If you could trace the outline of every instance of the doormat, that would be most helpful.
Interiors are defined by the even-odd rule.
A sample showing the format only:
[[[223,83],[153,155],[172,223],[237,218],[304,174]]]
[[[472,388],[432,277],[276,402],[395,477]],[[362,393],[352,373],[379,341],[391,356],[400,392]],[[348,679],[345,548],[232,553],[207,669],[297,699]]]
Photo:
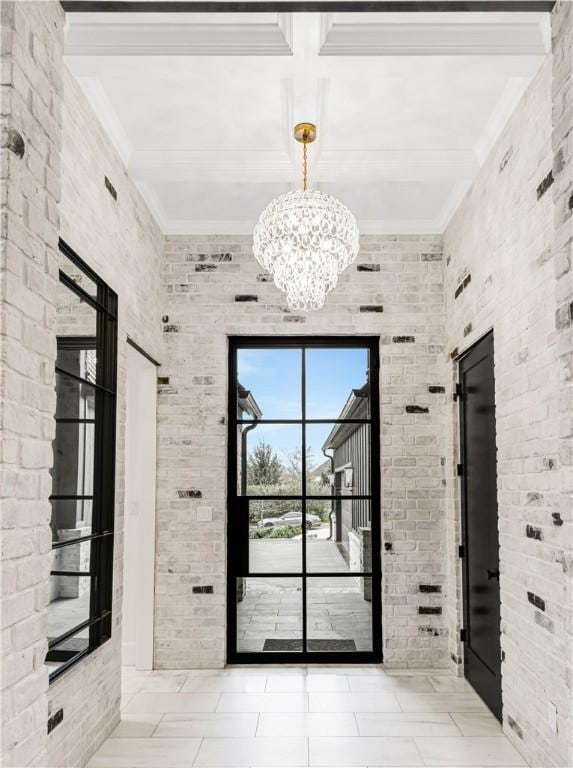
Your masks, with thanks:
[[[307,650],[311,652],[324,651],[357,651],[355,641],[350,639],[307,639]],[[270,638],[265,640],[263,651],[302,651],[302,641],[298,639],[280,639]]]

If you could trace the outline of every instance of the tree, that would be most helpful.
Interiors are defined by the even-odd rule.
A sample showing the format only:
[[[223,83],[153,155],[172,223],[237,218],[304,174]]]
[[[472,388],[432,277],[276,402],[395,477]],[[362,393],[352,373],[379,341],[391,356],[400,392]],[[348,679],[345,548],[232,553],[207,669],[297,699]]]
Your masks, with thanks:
[[[277,454],[273,452],[272,446],[263,441],[257,444],[249,456],[247,466],[247,477],[248,485],[253,486],[266,486],[279,485],[282,477],[282,466]]]

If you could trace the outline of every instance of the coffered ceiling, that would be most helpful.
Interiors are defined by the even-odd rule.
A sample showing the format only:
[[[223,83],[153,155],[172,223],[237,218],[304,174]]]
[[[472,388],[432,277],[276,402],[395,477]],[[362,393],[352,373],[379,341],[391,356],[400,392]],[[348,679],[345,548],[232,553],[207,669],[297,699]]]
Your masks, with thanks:
[[[549,48],[548,17],[536,13],[282,14],[117,14],[68,13],[66,59],[165,233],[249,233],[262,209],[274,197],[300,184],[301,150],[292,137],[292,127],[299,121],[317,122],[320,137],[310,148],[311,185],[336,195],[355,212],[362,232],[442,232]]]

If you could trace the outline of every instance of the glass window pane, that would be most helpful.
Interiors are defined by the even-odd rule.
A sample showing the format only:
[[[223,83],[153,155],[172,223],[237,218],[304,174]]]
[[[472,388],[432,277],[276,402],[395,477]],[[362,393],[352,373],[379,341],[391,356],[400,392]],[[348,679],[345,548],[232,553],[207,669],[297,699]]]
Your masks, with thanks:
[[[88,384],[78,381],[64,374],[56,373],[56,393],[57,397],[56,406],[56,419],[94,419],[96,402],[95,389]]]
[[[302,578],[251,578],[239,577],[237,581],[237,651],[242,652],[283,652],[302,651]]]
[[[370,412],[368,383],[369,353],[367,349],[359,348],[347,349],[311,348],[306,350],[306,418],[314,419],[368,418]]]
[[[302,350],[286,348],[278,349],[242,349],[237,352],[238,419],[262,418],[267,419],[301,419],[301,390]]]
[[[307,520],[313,512],[322,521],[320,526],[307,529],[306,546],[307,571],[312,572],[359,572],[371,570],[371,547],[370,502],[366,500],[350,499],[338,499],[330,501],[321,501],[309,499],[307,503]]]
[[[349,496],[370,494],[370,424],[338,423],[336,424],[309,424],[306,428],[307,460],[307,494],[311,496],[326,495],[333,495]]]
[[[70,261],[65,254],[60,251],[57,252],[59,269],[63,272],[89,295],[95,299],[97,299],[97,284],[86,275],[83,270]]]
[[[334,652],[347,651],[372,651],[372,577],[344,577],[318,578],[307,578],[307,627],[308,651],[330,651]]]
[[[63,284],[58,282],[56,328],[58,349],[57,354],[57,366],[75,375],[86,379],[91,382],[97,382],[97,360],[96,341],[98,317],[98,311]]]
[[[56,422],[56,436],[53,442],[54,464],[52,471],[52,495],[89,496],[93,495],[94,445],[95,425],[91,423],[78,423]]]
[[[51,571],[65,572],[66,575],[50,575],[50,602],[48,608],[48,636],[50,640],[60,636],[88,619],[90,615],[90,599],[91,577],[77,574],[90,571],[90,562],[91,542],[82,542],[53,550]]]
[[[255,500],[249,502],[249,571],[253,573],[300,573],[302,569],[302,505],[300,501],[275,501]]]
[[[89,628],[85,628],[77,634],[71,637],[49,650],[46,659],[46,665],[51,675],[54,672],[60,667],[84,651],[89,647]]]
[[[238,426],[238,494],[243,495],[263,495],[267,496],[278,495],[299,495],[302,490],[302,442],[300,425],[282,425],[260,424],[253,428],[249,425]]]
[[[51,500],[52,511],[51,518],[52,540],[56,542],[69,540],[91,535],[92,531],[92,507],[93,503],[91,499],[80,499],[76,500]]]

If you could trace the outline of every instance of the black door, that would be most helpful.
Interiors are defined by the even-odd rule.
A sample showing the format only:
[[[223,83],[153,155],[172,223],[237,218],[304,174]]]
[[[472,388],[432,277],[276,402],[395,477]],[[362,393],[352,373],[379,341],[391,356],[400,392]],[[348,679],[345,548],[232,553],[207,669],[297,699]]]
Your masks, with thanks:
[[[499,559],[499,545],[496,477],[496,435],[493,332],[474,345],[459,363],[460,382],[462,486],[462,526],[464,553],[463,566],[464,627],[465,631],[464,648],[465,677],[499,720],[502,716],[501,678]]]
[[[227,657],[229,662],[373,662],[382,660],[381,601],[378,358],[378,337],[231,337],[229,350],[228,531],[228,620]]]

